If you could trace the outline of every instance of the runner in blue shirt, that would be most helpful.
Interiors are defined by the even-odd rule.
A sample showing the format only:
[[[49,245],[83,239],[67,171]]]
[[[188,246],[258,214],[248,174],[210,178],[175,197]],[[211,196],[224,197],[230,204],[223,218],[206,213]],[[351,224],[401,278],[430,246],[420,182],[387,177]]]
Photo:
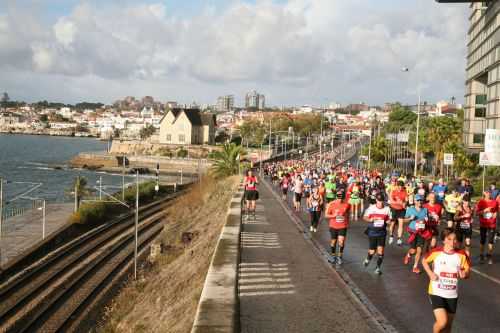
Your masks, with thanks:
[[[415,254],[415,259],[413,267],[413,272],[417,274],[421,272],[418,266],[424,245],[425,245],[425,240],[423,232],[425,231],[428,220],[428,213],[427,209],[423,207],[424,198],[419,195],[415,195],[415,205],[407,207],[404,221],[409,222],[408,230],[410,233],[409,243],[410,241],[410,248],[404,258],[404,264],[406,265],[409,263],[411,256]]]
[[[443,203],[445,196],[448,190],[448,188],[443,179],[444,178],[440,178],[438,184],[435,184],[432,189],[432,193],[433,191],[436,195],[436,201],[441,204]]]

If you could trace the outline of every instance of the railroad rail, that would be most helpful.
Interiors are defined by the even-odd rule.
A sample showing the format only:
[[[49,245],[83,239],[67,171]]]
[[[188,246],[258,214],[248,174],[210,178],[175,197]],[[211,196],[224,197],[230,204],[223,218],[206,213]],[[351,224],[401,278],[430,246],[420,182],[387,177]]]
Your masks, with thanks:
[[[91,303],[100,290],[106,290],[112,278],[130,264],[133,258],[134,248],[134,218],[132,214],[93,229],[69,242],[0,283],[0,332],[63,332],[73,331],[78,325],[74,322],[76,318],[81,318],[81,313],[86,311],[85,304]],[[165,199],[146,206],[139,211],[138,244],[140,250],[144,250],[163,229],[161,221],[165,216],[164,209],[172,204],[172,200],[183,192],[182,191],[170,195]]]

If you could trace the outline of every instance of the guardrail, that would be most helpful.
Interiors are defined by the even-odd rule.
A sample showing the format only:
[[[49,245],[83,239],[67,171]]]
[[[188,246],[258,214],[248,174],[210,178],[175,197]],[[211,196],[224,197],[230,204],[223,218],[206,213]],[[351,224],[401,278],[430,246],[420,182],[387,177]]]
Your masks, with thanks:
[[[226,223],[219,238],[207,275],[199,303],[191,333],[211,332],[230,333],[239,332],[239,303],[237,287],[238,275],[238,266],[240,258],[240,243],[242,200],[243,202],[243,188],[241,188],[233,195],[226,219]]]

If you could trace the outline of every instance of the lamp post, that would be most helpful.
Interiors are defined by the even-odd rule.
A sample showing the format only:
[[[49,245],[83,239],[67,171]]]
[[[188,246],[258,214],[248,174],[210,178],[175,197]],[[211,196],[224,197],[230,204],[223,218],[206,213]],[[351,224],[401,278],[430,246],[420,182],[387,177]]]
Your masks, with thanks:
[[[134,230],[135,236],[134,257],[134,280],[137,280],[137,276],[138,246],[138,223],[139,201],[139,172],[140,171],[136,170],[136,198],[135,217]]]
[[[0,268],[2,265],[2,255],[1,251],[2,245],[2,232],[3,214],[3,180],[0,176]]]
[[[414,168],[414,176],[417,177],[418,157],[418,151],[419,137],[420,117],[421,93],[421,89],[420,84],[419,82],[417,89],[418,95],[417,116],[416,132],[415,147]],[[404,72],[409,72],[409,68],[407,67],[403,67],[402,70]]]

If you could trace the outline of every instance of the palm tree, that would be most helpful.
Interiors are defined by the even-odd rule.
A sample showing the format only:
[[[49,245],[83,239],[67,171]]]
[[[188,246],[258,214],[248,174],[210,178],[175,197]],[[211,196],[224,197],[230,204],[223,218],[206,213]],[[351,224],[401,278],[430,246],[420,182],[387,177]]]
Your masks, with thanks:
[[[90,194],[91,192],[87,187],[88,183],[85,177],[77,176],[74,181],[73,184],[72,189],[70,193],[74,195],[75,201],[75,212],[78,211],[83,196]]]
[[[239,164],[245,153],[242,146],[231,143],[230,144],[226,143],[223,147],[222,151],[217,151],[213,153],[213,157],[215,161],[212,167],[212,171],[216,177],[225,177],[237,174],[239,173]]]

